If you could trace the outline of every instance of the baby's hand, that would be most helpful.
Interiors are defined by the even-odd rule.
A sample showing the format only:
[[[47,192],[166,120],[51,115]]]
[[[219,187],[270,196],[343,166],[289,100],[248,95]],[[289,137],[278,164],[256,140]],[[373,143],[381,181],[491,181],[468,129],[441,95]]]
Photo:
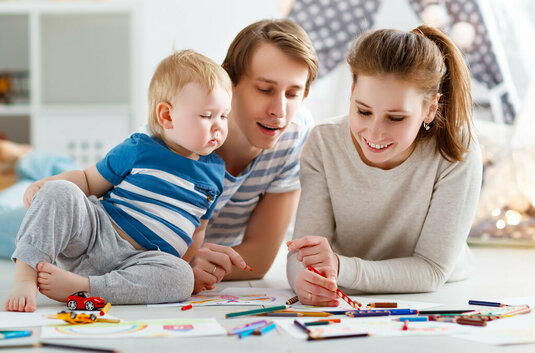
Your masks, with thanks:
[[[31,184],[30,185],[26,190],[23,197],[24,206],[28,209],[30,206],[35,195],[49,180],[43,179],[40,180],[35,182]]]

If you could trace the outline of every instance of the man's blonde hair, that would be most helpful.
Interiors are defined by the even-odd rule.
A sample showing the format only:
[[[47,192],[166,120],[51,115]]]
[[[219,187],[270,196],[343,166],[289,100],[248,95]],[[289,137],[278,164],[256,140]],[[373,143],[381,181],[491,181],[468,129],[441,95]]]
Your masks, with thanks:
[[[157,113],[157,107],[160,102],[169,102],[188,84],[194,82],[198,83],[207,89],[209,94],[218,83],[232,95],[232,84],[228,75],[224,69],[214,61],[203,55],[192,50],[183,50],[174,53],[162,60],[156,69],[149,86],[148,96],[149,102],[149,115],[148,122],[151,133],[156,136],[162,137],[163,132],[162,128],[158,122]]]

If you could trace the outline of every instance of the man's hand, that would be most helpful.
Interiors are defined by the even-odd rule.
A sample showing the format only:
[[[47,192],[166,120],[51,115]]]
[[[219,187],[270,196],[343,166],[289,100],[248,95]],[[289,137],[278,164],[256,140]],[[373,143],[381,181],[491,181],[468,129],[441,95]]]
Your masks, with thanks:
[[[202,247],[197,250],[192,266],[195,279],[194,290],[194,294],[203,290],[216,288],[213,286],[222,280],[224,276],[232,272],[233,266],[243,269],[248,268],[242,257],[233,249],[229,247],[210,243],[205,243]]]

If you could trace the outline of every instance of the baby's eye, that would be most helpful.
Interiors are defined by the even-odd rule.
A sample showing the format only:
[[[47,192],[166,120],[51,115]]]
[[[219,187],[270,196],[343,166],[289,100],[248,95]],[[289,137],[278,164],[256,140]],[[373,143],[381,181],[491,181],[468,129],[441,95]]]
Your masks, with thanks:
[[[209,119],[211,118],[211,114],[200,114],[201,119],[202,118]]]

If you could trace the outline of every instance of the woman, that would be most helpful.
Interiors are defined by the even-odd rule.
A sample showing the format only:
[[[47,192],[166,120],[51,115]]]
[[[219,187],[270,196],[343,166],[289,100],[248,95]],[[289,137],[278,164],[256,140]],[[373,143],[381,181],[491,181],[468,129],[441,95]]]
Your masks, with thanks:
[[[411,32],[380,30],[363,34],[354,41],[348,56],[353,78],[349,116],[319,125],[312,130],[301,157],[301,176],[302,192],[297,214],[294,237],[288,244],[289,252],[287,270],[289,282],[304,304],[333,306],[337,304],[336,286],[351,293],[421,292],[437,290],[446,282],[465,278],[469,272],[471,259],[466,240],[477,205],[481,182],[482,164],[479,146],[471,132],[472,108],[469,72],[458,49],[441,31],[427,26],[421,26]],[[307,265],[315,266],[325,277],[306,270]]]

